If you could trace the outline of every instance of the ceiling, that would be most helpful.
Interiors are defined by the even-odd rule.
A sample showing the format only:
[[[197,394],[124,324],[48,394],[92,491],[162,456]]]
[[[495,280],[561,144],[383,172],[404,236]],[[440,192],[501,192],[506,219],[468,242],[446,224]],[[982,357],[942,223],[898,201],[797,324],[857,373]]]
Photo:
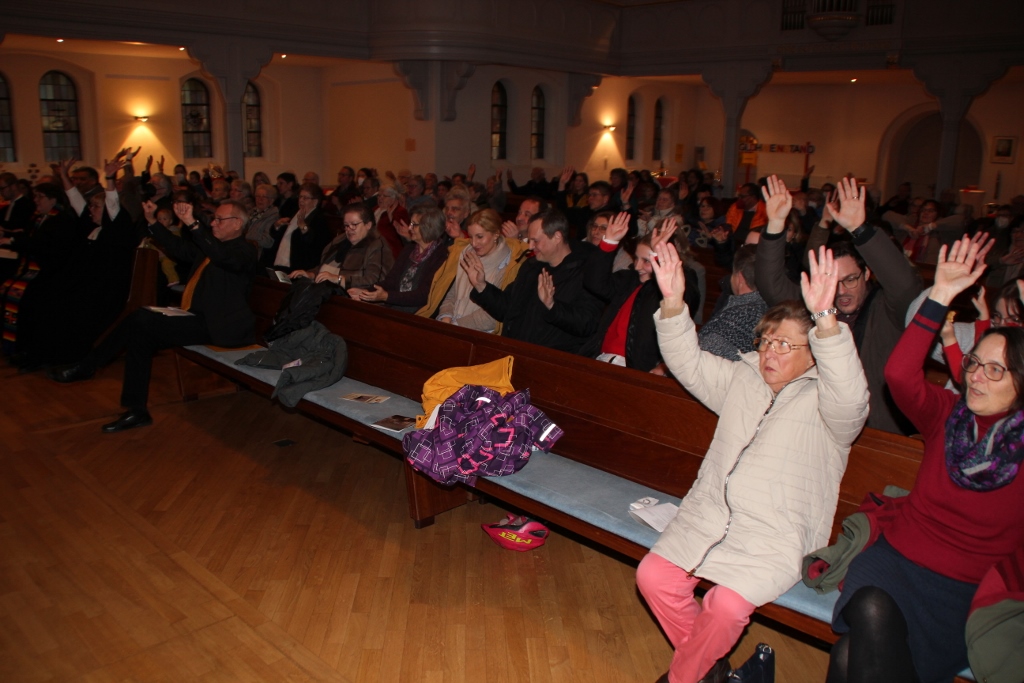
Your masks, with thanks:
[[[176,46],[116,41],[103,41],[76,39],[67,39],[59,43],[56,38],[15,34],[8,34],[0,45],[0,52],[7,50],[23,52],[50,52],[65,50],[69,53],[101,54],[118,56],[180,59],[188,52]],[[910,69],[878,69],[880,70],[838,71],[774,72],[771,81],[771,85],[921,85]],[[291,65],[309,67],[324,67],[341,65],[350,60],[338,58],[289,54],[285,57],[275,53],[274,60]],[[701,75],[646,76],[643,80],[677,83],[687,85],[703,85]],[[1011,67],[1002,82],[1024,82],[1024,66]],[[615,4],[625,5],[646,4],[652,0],[610,0]],[[665,2],[673,0],[657,0]]]

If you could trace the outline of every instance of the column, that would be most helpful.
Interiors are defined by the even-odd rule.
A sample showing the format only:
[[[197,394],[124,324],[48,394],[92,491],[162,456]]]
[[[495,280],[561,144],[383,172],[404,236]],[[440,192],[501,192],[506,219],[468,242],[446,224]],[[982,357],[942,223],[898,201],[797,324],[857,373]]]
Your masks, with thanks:
[[[731,196],[735,188],[735,172],[738,156],[738,142],[743,111],[747,102],[770,78],[772,71],[771,61],[739,61],[707,65],[703,70],[702,78],[711,90],[722,102],[725,115],[725,127],[722,172],[722,183],[726,196]]]

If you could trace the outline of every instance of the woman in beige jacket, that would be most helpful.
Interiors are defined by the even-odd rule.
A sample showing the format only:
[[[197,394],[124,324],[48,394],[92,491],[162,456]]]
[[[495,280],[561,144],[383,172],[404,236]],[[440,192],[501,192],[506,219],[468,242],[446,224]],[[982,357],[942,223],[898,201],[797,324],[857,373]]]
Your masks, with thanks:
[[[818,260],[811,254],[810,276],[802,275],[804,306],[793,300],[770,309],[755,329],[757,351],[744,354],[736,363],[699,350],[695,327],[682,301],[685,279],[675,251],[659,248],[655,272],[665,298],[655,320],[664,363],[688,391],[720,417],[715,434],[693,486],[680,505],[679,512],[637,569],[637,584],[676,650],[670,669],[662,679],[674,683],[723,680],[729,666],[725,658],[757,607],[774,600],[799,581],[802,556],[827,544],[850,446],[864,425],[868,412],[868,387],[849,327],[837,322],[833,302],[838,278],[831,253],[822,248]],[[716,584],[698,605],[692,593],[701,577]]]

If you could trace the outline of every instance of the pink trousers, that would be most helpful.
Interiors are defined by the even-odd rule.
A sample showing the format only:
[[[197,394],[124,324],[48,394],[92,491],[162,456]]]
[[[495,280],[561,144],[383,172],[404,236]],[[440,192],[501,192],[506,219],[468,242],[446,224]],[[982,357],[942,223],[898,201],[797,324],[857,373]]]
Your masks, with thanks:
[[[707,591],[701,604],[694,598],[694,591],[699,582],[698,577],[688,578],[684,570],[656,554],[648,553],[637,568],[637,585],[675,649],[675,653],[669,669],[669,683],[696,683],[707,674],[716,661],[726,655],[739,639],[756,607],[728,588],[716,585]]]

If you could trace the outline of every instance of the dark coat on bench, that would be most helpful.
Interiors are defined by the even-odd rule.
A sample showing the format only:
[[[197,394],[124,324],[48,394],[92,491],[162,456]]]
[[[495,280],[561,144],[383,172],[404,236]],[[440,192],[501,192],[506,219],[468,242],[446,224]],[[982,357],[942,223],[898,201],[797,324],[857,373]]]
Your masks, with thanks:
[[[471,291],[471,299],[498,321],[503,323],[502,336],[538,344],[549,348],[578,353],[583,344],[597,329],[601,308],[600,302],[583,287],[585,260],[595,251],[591,244],[572,242],[570,253],[556,268],[532,258],[523,264],[514,282],[504,291],[489,282],[483,292]],[[540,274],[545,268],[551,275],[555,285],[554,306],[549,311],[538,297],[538,282]]]

